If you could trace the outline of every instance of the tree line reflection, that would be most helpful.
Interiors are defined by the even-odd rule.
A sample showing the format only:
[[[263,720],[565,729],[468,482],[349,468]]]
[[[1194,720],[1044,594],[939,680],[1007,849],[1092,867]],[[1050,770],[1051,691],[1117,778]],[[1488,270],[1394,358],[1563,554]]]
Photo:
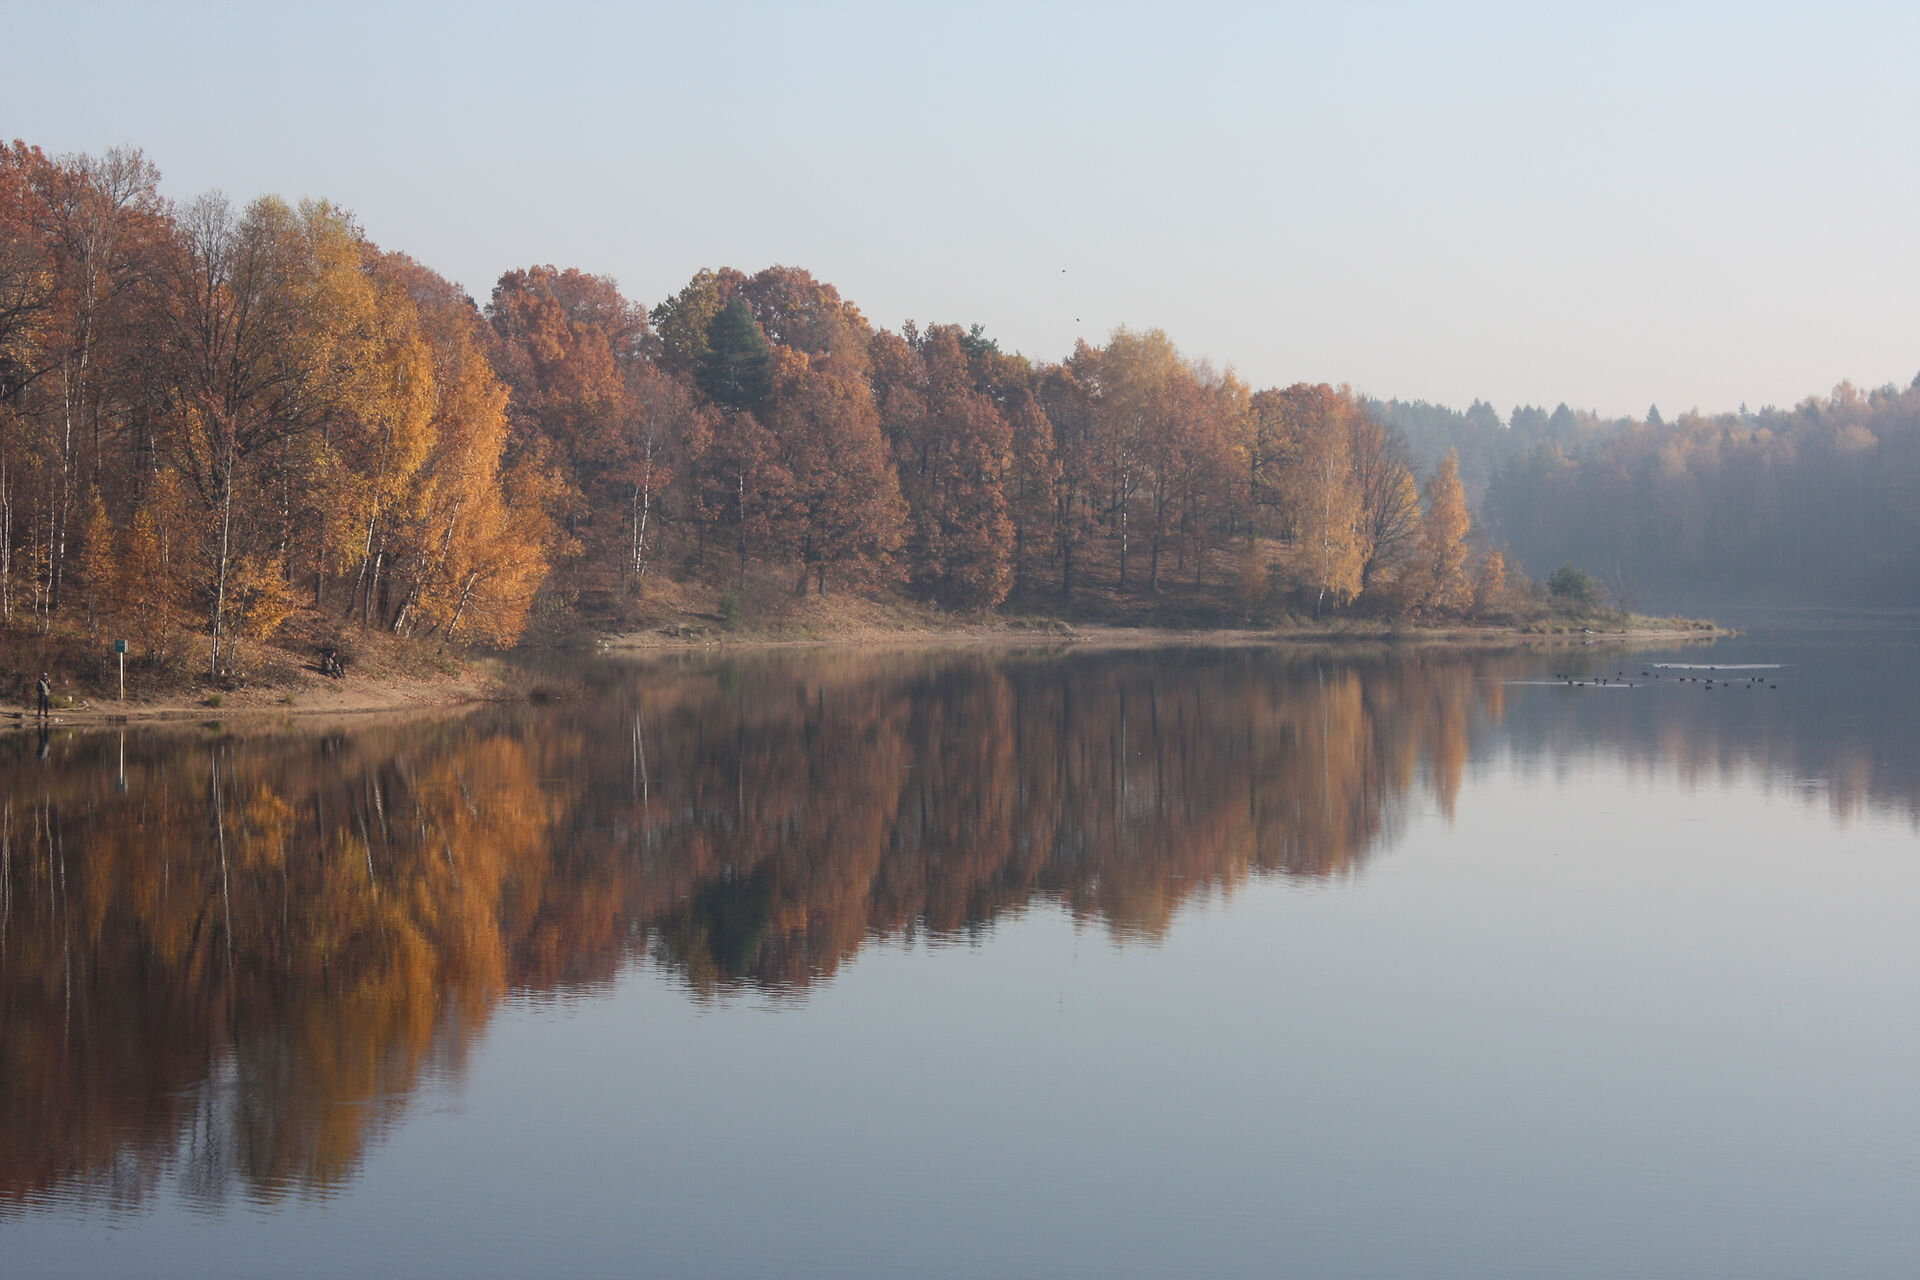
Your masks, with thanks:
[[[239,732],[202,729],[0,741],[0,1211],[55,1197],[135,1205],[166,1181],[205,1201],[325,1194],[348,1179],[426,1081],[452,1076],[504,997],[591,990],[643,954],[702,1000],[740,989],[787,995],[827,979],[873,939],[965,934],[1041,900],[1124,939],[1158,938],[1193,895],[1229,891],[1256,875],[1341,878],[1391,842],[1411,804],[1426,796],[1450,815],[1479,728],[1506,716],[1507,677],[1536,669],[1532,655],[1383,654],[1374,659],[1232,650],[1008,655],[801,654],[595,667],[582,697],[556,707],[493,709],[453,720],[333,731]]]

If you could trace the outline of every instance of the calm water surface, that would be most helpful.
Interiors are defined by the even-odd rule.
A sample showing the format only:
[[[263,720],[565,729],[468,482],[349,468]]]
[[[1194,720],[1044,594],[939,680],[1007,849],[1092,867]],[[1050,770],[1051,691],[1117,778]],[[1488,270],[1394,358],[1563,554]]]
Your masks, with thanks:
[[[582,666],[577,700],[399,726],[0,738],[0,1272],[7,1276],[210,1275],[1909,1277],[1920,1273],[1920,628],[1905,620],[1778,617],[1710,648],[1481,655],[1240,650],[906,654],[784,653]],[[1555,676],[1621,673],[1637,687],[1571,687]],[[1656,662],[1774,667],[1710,674]]]

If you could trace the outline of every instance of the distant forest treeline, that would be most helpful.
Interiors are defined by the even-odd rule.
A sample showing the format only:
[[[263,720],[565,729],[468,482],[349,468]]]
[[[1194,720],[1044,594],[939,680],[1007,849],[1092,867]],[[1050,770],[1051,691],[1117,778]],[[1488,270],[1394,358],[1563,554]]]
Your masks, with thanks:
[[[1464,486],[1490,540],[1510,548],[1527,571],[1541,576],[1570,561],[1591,570],[1622,604],[1751,601],[1821,604],[1920,604],[1920,376],[1905,390],[1891,384],[1865,393],[1844,382],[1826,398],[1810,397],[1796,406],[1710,415],[1690,411],[1666,422],[1655,406],[1643,419],[1607,419],[1567,408],[1516,407],[1506,421],[1480,400],[1463,413],[1421,402],[1367,401],[1366,410],[1403,435],[1417,467],[1456,449]]]

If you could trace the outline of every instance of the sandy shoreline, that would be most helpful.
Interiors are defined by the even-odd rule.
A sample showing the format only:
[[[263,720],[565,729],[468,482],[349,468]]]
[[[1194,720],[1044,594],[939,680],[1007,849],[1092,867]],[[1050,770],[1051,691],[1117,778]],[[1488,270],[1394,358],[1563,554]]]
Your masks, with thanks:
[[[652,631],[603,635],[598,642],[600,652],[668,652],[816,648],[1039,647],[1126,648],[1373,644],[1470,648],[1697,641],[1731,636],[1732,630],[1702,625],[1680,625],[1548,634],[1507,627],[1353,627],[1241,629],[1180,629],[1095,625],[1075,626],[961,625],[942,628],[856,628],[818,636],[742,635],[714,630],[695,634]]]
[[[1732,635],[1730,630],[1697,626],[1544,634],[1492,627],[1429,628],[1357,627],[1195,630],[1101,626],[960,625],[937,628],[855,628],[823,636],[741,635],[721,632],[653,631],[601,635],[593,653],[627,655],[813,649],[1061,648],[1092,649],[1283,646],[1287,645],[1433,647],[1472,649],[1693,642]],[[92,699],[54,709],[52,728],[96,727],[135,723],[309,720],[315,717],[361,717],[439,712],[486,703],[527,700],[529,689],[490,661],[481,661],[457,675],[431,678],[350,675],[335,679],[304,671],[291,683],[259,685],[230,692],[128,700]],[[0,732],[34,730],[40,723],[29,706],[0,706]]]
[[[220,694],[217,706],[205,695],[121,701],[93,699],[54,709],[50,724],[55,729],[136,723],[306,719],[312,717],[365,717],[388,713],[403,715],[439,711],[509,698],[509,690],[491,673],[479,669],[437,679],[345,677],[335,679],[304,673],[297,682],[275,686],[263,685]],[[0,731],[32,731],[41,724],[31,708],[0,705]]]

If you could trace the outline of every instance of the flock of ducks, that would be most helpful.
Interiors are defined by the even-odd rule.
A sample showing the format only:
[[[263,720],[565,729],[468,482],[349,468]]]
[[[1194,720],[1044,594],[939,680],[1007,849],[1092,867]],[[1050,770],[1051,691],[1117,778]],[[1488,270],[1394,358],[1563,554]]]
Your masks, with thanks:
[[[1777,691],[1778,684],[1764,675],[1752,674],[1742,680],[1718,678],[1710,674],[1704,677],[1693,675],[1675,676],[1675,683],[1700,683],[1707,689],[1741,687],[1750,691],[1762,687]],[[1632,688],[1637,686],[1624,670],[1619,670],[1614,677],[1598,676],[1580,676],[1564,673],[1554,673],[1553,679],[1571,687],[1590,687],[1612,686]],[[1643,670],[1638,673],[1641,680],[1651,679],[1657,681],[1663,678],[1660,670]],[[1717,668],[1709,666],[1707,672],[1717,672]]]

